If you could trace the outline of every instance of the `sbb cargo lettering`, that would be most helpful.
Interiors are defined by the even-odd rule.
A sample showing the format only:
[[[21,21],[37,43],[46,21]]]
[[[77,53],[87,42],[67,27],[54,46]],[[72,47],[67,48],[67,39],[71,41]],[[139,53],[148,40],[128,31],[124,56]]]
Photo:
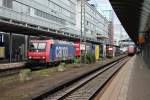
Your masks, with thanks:
[[[56,58],[59,58],[68,57],[68,47],[62,47],[58,46],[60,47],[56,47],[56,52],[55,50],[56,56]]]

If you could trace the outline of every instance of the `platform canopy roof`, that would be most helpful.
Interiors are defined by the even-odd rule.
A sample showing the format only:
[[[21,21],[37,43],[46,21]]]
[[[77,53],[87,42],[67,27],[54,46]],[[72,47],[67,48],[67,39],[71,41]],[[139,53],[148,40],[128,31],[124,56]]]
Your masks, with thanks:
[[[138,37],[140,35],[144,35],[149,29],[150,31],[150,0],[110,0],[110,2],[113,8],[121,22],[125,29],[129,35],[133,40],[133,41],[137,43]]]

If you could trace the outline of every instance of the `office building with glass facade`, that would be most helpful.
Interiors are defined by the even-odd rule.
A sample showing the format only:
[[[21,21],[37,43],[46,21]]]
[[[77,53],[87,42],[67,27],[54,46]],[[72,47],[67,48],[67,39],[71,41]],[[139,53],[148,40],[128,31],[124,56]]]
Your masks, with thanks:
[[[43,27],[51,29],[60,30],[64,30],[69,33],[79,34],[79,31],[75,30],[76,20],[75,16],[76,14],[76,0],[0,0],[0,17],[6,18],[30,24],[37,26]]]
[[[78,19],[77,23],[76,21],[77,28],[81,30],[81,19],[81,15],[82,17],[82,22],[84,21],[84,23],[82,23],[83,24],[82,27],[84,27],[84,30],[86,37],[97,39],[99,37],[106,37],[107,39],[109,30],[108,27],[109,29],[109,21],[97,11],[95,6],[90,4],[87,2],[85,2],[85,11],[83,5],[82,6],[82,14],[81,13],[81,0],[77,0],[77,9],[76,13],[77,11],[76,19]]]
[[[38,29],[44,28],[43,29],[62,31],[72,34],[80,35],[81,30],[81,0],[1,0],[0,3],[0,18],[4,18],[9,19],[13,21],[23,23],[22,25],[28,26],[27,25],[29,24],[30,26],[34,26]],[[84,24],[85,36],[89,38],[97,39],[97,37],[102,35],[107,37],[108,33],[108,28],[109,24],[108,20],[97,11],[95,7],[86,2],[85,4],[85,15]],[[82,12],[83,14],[84,12],[84,11]]]

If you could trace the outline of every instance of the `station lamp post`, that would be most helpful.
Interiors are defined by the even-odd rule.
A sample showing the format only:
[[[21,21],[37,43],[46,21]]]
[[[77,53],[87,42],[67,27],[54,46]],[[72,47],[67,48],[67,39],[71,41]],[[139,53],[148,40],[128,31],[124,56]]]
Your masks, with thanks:
[[[82,62],[86,63],[86,38],[85,25],[85,13],[86,15],[85,6],[87,1],[90,1],[88,0],[81,0],[81,31],[80,42],[80,46],[82,43],[82,39],[84,43],[83,44],[85,45],[82,45],[85,50],[83,51],[85,51],[84,54],[84,60],[83,58],[84,61]],[[80,49],[80,64],[82,61],[81,48]]]

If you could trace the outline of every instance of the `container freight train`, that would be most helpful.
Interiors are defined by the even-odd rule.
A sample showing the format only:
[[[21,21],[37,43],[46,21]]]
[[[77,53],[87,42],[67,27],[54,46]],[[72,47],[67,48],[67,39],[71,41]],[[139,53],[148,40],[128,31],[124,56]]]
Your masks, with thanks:
[[[76,56],[80,56],[80,47],[79,45],[81,44],[77,43],[66,42],[64,41],[55,40],[49,39],[51,40],[34,40],[30,41],[30,44],[28,52],[28,64],[40,64],[38,63],[42,64],[40,63],[47,64],[52,64],[58,62],[65,61],[69,61],[73,60]]]
[[[129,56],[133,56],[136,52],[136,47],[132,45],[131,44],[128,48],[128,52],[127,50]]]

